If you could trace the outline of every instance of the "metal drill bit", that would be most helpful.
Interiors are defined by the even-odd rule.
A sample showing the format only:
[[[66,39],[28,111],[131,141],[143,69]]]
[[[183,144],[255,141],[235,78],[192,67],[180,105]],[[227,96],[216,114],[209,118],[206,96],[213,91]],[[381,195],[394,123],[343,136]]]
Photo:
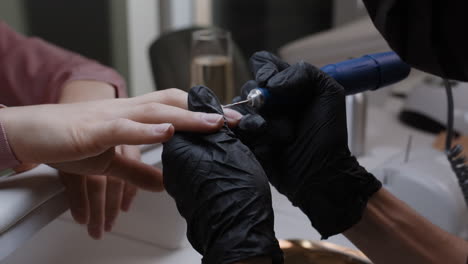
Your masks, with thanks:
[[[224,108],[230,108],[234,106],[243,104],[251,102],[251,99],[246,99],[248,100],[245,100],[234,103],[222,106]]]

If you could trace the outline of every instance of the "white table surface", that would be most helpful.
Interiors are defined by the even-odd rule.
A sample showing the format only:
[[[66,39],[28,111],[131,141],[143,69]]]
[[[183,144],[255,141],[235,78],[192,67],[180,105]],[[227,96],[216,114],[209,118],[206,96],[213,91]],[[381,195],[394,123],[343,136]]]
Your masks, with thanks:
[[[92,263],[107,264],[155,264],[200,263],[200,255],[191,248],[187,241],[183,241],[184,246],[177,250],[169,250],[161,248],[127,237],[123,237],[109,232],[102,241],[94,241],[87,236],[85,228],[76,224],[66,218],[61,217],[50,224],[37,234],[21,248],[8,257],[2,264],[23,264],[27,263],[44,264],[66,263],[71,264]],[[386,102],[382,108],[371,107],[368,113],[367,146],[368,153],[359,159],[367,169],[372,169],[381,164],[387,159],[404,151],[408,136],[413,134],[413,147],[431,145],[434,136],[409,129],[398,122],[396,115],[402,103],[393,99]],[[273,200],[275,212],[275,229],[278,238],[298,238],[319,240],[319,235],[310,225],[309,221],[297,208],[293,208],[285,198],[273,190]],[[332,242],[353,248],[355,247],[343,236],[339,235],[328,239]]]

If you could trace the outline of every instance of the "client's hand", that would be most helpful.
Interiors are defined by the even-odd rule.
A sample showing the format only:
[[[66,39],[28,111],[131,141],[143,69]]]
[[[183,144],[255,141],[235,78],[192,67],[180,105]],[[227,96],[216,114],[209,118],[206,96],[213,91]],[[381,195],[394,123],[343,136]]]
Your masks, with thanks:
[[[226,125],[220,131],[208,134],[192,133],[176,133],[172,139],[165,143],[163,152],[164,184],[169,194],[175,199],[179,211],[186,220],[188,228],[187,235],[190,242],[195,249],[203,255],[203,263],[224,264],[233,263],[254,257],[264,257],[271,258],[274,263],[282,263],[282,254],[273,229],[274,222],[271,201],[271,196],[267,178],[262,168],[250,150],[238,140]],[[195,87],[189,92],[188,105],[191,111],[213,113],[222,115],[223,111],[217,99],[211,91],[205,87]]]
[[[145,189],[154,190],[162,190],[162,176],[159,170],[134,159],[130,159],[115,152],[114,146],[127,145],[150,144],[167,141],[173,135],[174,130],[185,131],[212,132],[217,131],[223,124],[223,117],[218,114],[195,113],[185,110],[187,97],[186,93],[174,89],[151,93],[138,97],[126,99],[112,99],[70,104],[44,105],[5,108],[0,110],[0,119],[6,132],[10,146],[18,159],[24,163],[45,163],[67,173],[83,175],[104,175],[120,178]]]
[[[101,239],[104,231],[109,232],[111,231],[121,210],[128,211],[133,200],[137,192],[137,188],[133,184],[111,176],[93,175],[80,175],[60,172],[60,178],[66,189],[66,193],[69,203],[71,214],[76,222],[87,226],[88,233],[93,239]],[[136,146],[132,146],[124,145],[116,147],[116,152],[129,159],[140,160],[140,149]]]
[[[120,210],[128,211],[137,192],[137,187],[126,181],[111,176],[95,175],[82,175],[60,172],[60,178],[65,187],[65,193],[68,199],[71,214],[77,223],[85,225],[90,236],[96,239],[100,239],[105,231],[109,232],[117,220]],[[115,87],[107,83],[95,81],[83,80],[67,82],[63,87],[59,101],[61,104],[82,102],[114,98],[116,94]],[[140,160],[140,151],[138,146],[121,145],[116,147],[116,153],[120,154],[129,159]],[[180,94],[185,100],[186,96],[185,93],[174,90],[169,90],[168,94]]]

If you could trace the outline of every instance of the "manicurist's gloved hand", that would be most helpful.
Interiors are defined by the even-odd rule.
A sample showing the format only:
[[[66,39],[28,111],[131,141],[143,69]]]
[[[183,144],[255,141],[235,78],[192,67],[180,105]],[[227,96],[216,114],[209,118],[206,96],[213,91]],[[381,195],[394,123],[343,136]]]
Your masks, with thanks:
[[[203,257],[203,263],[210,264],[224,264],[233,263],[255,257],[264,257],[271,258],[274,263],[282,263],[282,254],[273,229],[274,222],[271,201],[271,195],[267,178],[261,166],[247,146],[241,143],[226,125],[220,131],[207,134],[188,132],[176,132],[172,139],[165,143],[162,157],[163,165],[164,185],[169,194],[175,199],[179,211],[186,220],[188,229],[187,234],[189,240],[192,245]],[[214,94],[206,87],[199,86],[191,89],[188,99],[188,107],[190,111],[223,114],[223,110]]]
[[[324,238],[343,232],[358,222],[370,196],[381,188],[381,183],[363,168],[351,154],[347,144],[347,135],[344,88],[333,79],[312,65],[302,62],[291,66],[267,52],[260,52],[253,55],[250,61],[256,81],[250,81],[243,87],[242,96],[234,101],[245,98],[249,91],[257,87],[268,88],[273,97],[289,103],[267,106],[260,111],[261,116],[257,115],[249,106],[244,105],[233,108],[245,115],[235,132],[243,142],[250,147],[264,168],[272,184],[296,206],[300,208],[309,218],[314,226]]]

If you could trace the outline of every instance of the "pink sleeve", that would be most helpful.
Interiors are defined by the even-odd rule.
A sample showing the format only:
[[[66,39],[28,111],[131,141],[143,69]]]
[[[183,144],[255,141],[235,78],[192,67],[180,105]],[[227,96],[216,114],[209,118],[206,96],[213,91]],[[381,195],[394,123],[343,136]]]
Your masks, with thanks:
[[[20,165],[20,163],[16,158],[16,157],[10,147],[8,141],[6,137],[6,134],[0,119],[0,175],[2,174],[2,170],[5,169],[9,168],[13,168],[19,165]],[[4,105],[0,105],[0,109],[5,107]]]
[[[15,32],[4,23],[0,21],[0,103],[9,106],[19,106],[52,103],[57,103],[60,97],[62,87],[66,83],[73,80],[92,80],[105,82],[114,86],[116,90],[116,97],[127,97],[126,89],[124,81],[117,72],[96,62],[48,43],[40,39],[26,37]],[[0,122],[0,169],[8,168],[18,163],[8,144],[7,137]]]
[[[4,104],[8,106],[18,106],[51,103],[56,103],[60,96],[62,86],[68,81],[77,80],[92,80],[105,82],[113,85],[116,89],[116,96],[125,98],[126,94],[125,81],[113,70],[98,63],[71,52],[58,47],[37,38],[32,38],[26,37],[15,32],[4,23],[0,21],[0,104]]]

